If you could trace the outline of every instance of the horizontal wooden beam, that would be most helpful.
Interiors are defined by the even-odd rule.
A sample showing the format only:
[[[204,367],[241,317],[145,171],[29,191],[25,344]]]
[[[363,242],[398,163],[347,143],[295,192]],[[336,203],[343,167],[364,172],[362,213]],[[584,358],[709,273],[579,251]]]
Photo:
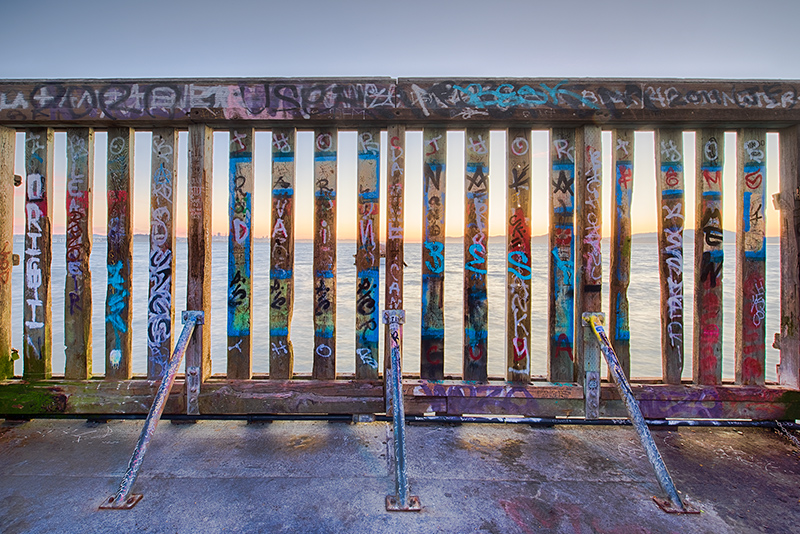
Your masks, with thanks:
[[[383,382],[375,380],[234,380],[211,378],[202,384],[199,403],[200,415],[297,414],[320,414],[384,413]],[[482,384],[451,380],[430,382],[425,380],[404,380],[405,410],[410,414],[433,412],[452,415],[475,414],[497,414],[548,417],[582,416],[584,403],[581,386],[542,382],[524,386],[505,382]],[[702,418],[723,419],[792,420],[800,418],[800,392],[777,386],[757,387],[728,385],[716,386],[672,385],[635,383],[632,388],[646,418]],[[160,382],[138,379],[116,382],[102,380],[72,381],[54,379],[33,383],[11,380],[0,383],[0,417],[13,416],[117,414],[146,414]],[[606,383],[601,388],[600,415],[608,417],[626,417],[626,411],[613,385]],[[185,414],[184,381],[177,380],[164,410],[168,414]]]
[[[301,78],[191,79],[120,79],[0,80],[0,125],[16,127],[81,125],[99,127],[127,125],[143,128],[186,126],[197,121],[224,128],[247,122],[253,127],[292,121],[310,125],[384,125],[395,122],[427,124],[456,124],[477,126],[523,124],[541,125],[593,123],[635,127],[656,124],[755,126],[785,126],[800,120],[800,80],[593,79],[587,78],[466,79],[394,78],[326,79]]]

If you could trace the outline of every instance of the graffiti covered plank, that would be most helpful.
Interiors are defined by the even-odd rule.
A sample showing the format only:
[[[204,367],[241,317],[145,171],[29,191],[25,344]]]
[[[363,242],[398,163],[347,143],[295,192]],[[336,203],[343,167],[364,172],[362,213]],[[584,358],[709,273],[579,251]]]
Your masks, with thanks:
[[[65,284],[64,334],[66,363],[65,368],[65,377],[69,379],[87,379],[91,376],[92,358],[92,279],[90,265],[90,257],[92,246],[92,224],[94,165],[94,131],[89,128],[67,129],[67,135],[66,241],[66,260],[67,270]]]
[[[53,194],[53,130],[49,128],[27,129],[25,141],[25,167],[26,171],[25,210],[26,214],[24,272],[25,277],[23,322],[24,366],[23,377],[28,380],[46,379],[52,377],[52,304],[51,281]]]
[[[227,330],[227,377],[238,379],[249,379],[252,375],[251,338],[252,320],[252,213],[254,177],[253,172],[254,132],[253,128],[234,128],[230,130],[229,147],[229,207]]]
[[[533,122],[545,123],[562,122],[576,125],[590,120],[614,124],[621,124],[652,121],[737,121],[794,120],[800,98],[800,82],[777,80],[768,81],[589,79],[461,79],[399,78],[396,89],[398,111],[404,119],[461,122],[496,120],[529,124]]]
[[[11,320],[12,298],[13,236],[14,204],[14,165],[16,134],[15,130],[8,128],[0,127],[0,380],[12,377],[14,373],[14,367],[11,350],[12,344],[12,325]]]
[[[600,362],[600,350],[592,351],[584,357],[584,328],[582,324],[582,312],[600,312],[602,307],[602,254],[601,250],[602,216],[601,198],[602,186],[602,161],[601,130],[599,126],[586,126],[577,131],[576,146],[575,215],[575,241],[580,251],[575,256],[575,278],[574,297],[576,305],[574,329],[574,363],[578,383],[584,383],[584,377],[590,373],[599,380]]]
[[[758,129],[742,129],[737,132],[737,242],[736,271],[735,378],[737,384],[752,385],[764,385],[765,377],[766,300],[765,289],[766,261],[765,217],[766,185],[767,174],[766,163],[766,131]]]
[[[395,124],[387,128],[388,153],[387,184],[387,211],[386,245],[384,305],[385,310],[403,310],[403,291],[404,243],[404,205],[405,183],[405,126]],[[387,324],[384,328],[384,376],[388,376],[391,363],[389,329]],[[390,409],[390,398],[387,394],[387,410]]]
[[[147,375],[149,380],[159,380],[162,376],[172,351],[175,286],[174,282],[175,268],[175,257],[174,253],[175,235],[174,201],[176,194],[177,168],[178,132],[170,127],[152,131],[151,176],[150,243],[148,268],[149,272],[147,333],[148,355]]]
[[[488,343],[487,256],[488,235],[489,179],[489,130],[485,128],[467,129],[465,140],[466,144],[465,206],[464,231],[464,284],[463,307],[464,325],[463,348],[463,380],[483,382],[488,381]]]
[[[296,131],[292,129],[275,129],[272,133],[272,209],[270,251],[270,358],[269,377],[273,379],[290,379],[293,374],[293,346],[290,338],[294,296],[294,223],[295,147]]]
[[[188,248],[187,298],[186,309],[192,311],[204,311],[204,325],[197,325],[196,330],[187,347],[186,356],[186,378],[197,384],[206,380],[211,374],[210,340],[211,278],[211,234],[212,188],[213,130],[206,124],[197,124],[189,126],[188,137]],[[186,409],[188,414],[195,415],[199,413],[196,406],[189,404]]]
[[[422,282],[422,291],[421,304],[422,310],[420,375],[422,379],[441,380],[444,376],[444,288],[445,266],[445,212],[447,131],[440,128],[426,128],[423,132],[423,207]]]
[[[156,126],[187,125],[195,121],[217,122],[234,121],[342,121],[357,122],[395,117],[395,83],[388,78],[331,80],[303,79],[259,79],[237,80],[232,79],[86,80],[34,80],[24,81],[0,80],[0,123],[54,123],[77,122],[95,125],[110,125],[117,121]]]
[[[643,122],[735,122],[762,123],[776,120],[785,124],[800,120],[800,80],[719,80],[543,78],[519,79],[478,78],[460,79],[416,78],[312,79],[251,79],[0,80],[0,123],[14,126],[57,125],[75,122],[93,126],[110,126],[115,122],[136,123],[137,127],[186,126],[195,120],[220,124],[231,120],[267,124],[279,121],[303,121],[311,123],[355,124],[373,121],[390,121],[469,124],[490,119],[524,124],[561,122],[575,126],[590,121],[621,125]]]
[[[507,366],[506,379],[515,383],[525,384],[530,381],[531,307],[531,188],[532,168],[531,129],[509,129],[507,135],[507,156],[508,160],[507,181],[507,189],[506,278],[507,285],[506,302],[506,350]]]
[[[552,382],[572,382],[576,380],[573,358],[574,302],[574,189],[576,166],[576,156],[575,129],[552,128],[550,135],[550,153],[549,208],[550,215],[549,234],[549,261],[548,328],[549,343],[548,348],[548,379]]]
[[[625,375],[630,378],[630,338],[628,288],[630,280],[631,250],[631,208],[633,180],[634,131],[627,129],[614,129],[612,133],[612,171],[614,175],[614,203],[611,209],[611,231],[609,301],[609,337]]]
[[[356,248],[356,270],[355,363],[356,379],[376,379],[378,375],[379,360],[380,306],[380,227],[380,130],[376,129],[358,131],[357,164],[358,194],[357,203],[358,230]]]
[[[655,136],[657,175],[657,204],[660,214],[658,218],[659,262],[661,297],[660,305],[661,313],[662,372],[664,383],[679,385],[683,368],[684,349],[683,252],[684,207],[684,182],[682,136],[682,131],[677,129],[656,129]]]
[[[722,174],[724,158],[724,131],[719,129],[701,129],[696,134],[696,186],[695,235],[693,359],[693,378],[696,384],[715,385],[721,384],[722,376],[723,282],[722,275],[723,259],[723,233],[722,224],[723,205],[722,201],[723,185]]]
[[[107,243],[107,275],[105,341],[105,370],[107,379],[130,379],[132,375],[132,335],[131,331],[132,311],[132,249],[133,227],[132,205],[133,183],[134,131],[130,128],[113,128],[108,130],[107,167],[107,218],[108,222]]]
[[[314,130],[314,191],[315,197],[314,236],[314,355],[312,377],[320,380],[335,379],[336,371],[336,258],[337,234],[336,230],[337,160],[337,129],[324,128]]]

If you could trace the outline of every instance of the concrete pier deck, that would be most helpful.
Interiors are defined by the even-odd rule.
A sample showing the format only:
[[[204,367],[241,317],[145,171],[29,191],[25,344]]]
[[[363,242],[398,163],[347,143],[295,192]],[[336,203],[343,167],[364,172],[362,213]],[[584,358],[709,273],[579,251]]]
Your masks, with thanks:
[[[283,421],[249,424],[243,421],[205,421],[184,425],[160,423],[133,491],[145,496],[133,510],[97,510],[101,501],[115,491],[143,424],[138,420],[113,420],[107,423],[40,419],[22,423],[5,421],[0,428],[0,530],[4,533],[257,533],[539,533],[699,533],[800,532],[800,451],[789,438],[772,429],[688,428],[653,429],[654,437],[679,490],[703,511],[698,515],[673,515],[662,512],[650,498],[661,491],[632,427],[581,427],[562,425],[543,428],[524,425],[408,425],[407,433],[411,493],[419,496],[424,509],[418,513],[387,513],[383,498],[394,491],[390,425],[380,422],[353,424],[317,421]]]

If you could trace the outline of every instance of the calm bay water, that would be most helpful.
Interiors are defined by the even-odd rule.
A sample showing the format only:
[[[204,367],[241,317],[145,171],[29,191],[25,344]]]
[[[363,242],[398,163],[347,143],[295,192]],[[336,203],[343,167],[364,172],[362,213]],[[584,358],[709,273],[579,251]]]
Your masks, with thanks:
[[[632,376],[661,376],[658,263],[656,244],[634,242],[632,252],[632,272],[629,286]],[[312,302],[312,241],[298,241],[296,245],[295,292],[296,297],[292,327],[292,339],[295,350],[295,373],[311,373],[313,351]],[[337,372],[353,373],[355,365],[355,268],[353,261],[355,242],[339,242],[337,273]],[[489,344],[489,375],[499,377],[505,375],[505,265],[504,238],[491,238],[488,246]],[[463,248],[460,242],[453,240],[447,243],[445,251],[445,373],[459,375],[461,370]],[[268,372],[269,354],[269,242],[257,239],[254,245],[253,294],[253,370],[258,373]],[[532,374],[546,375],[546,346],[548,246],[532,245],[531,335]],[[404,367],[407,372],[419,372],[421,243],[407,243],[405,249],[405,307],[407,318],[404,330]],[[213,242],[211,332],[213,373],[225,373],[227,298],[227,239],[215,238]],[[149,243],[146,236],[137,236],[134,241],[133,288],[133,369],[135,374],[146,373],[146,322]],[[53,372],[63,375],[65,365],[63,323],[66,269],[64,236],[56,236],[53,248]],[[103,374],[105,318],[103,313],[107,281],[105,240],[96,239],[92,257],[94,316],[94,374]],[[779,245],[768,243],[766,287],[767,313],[767,380],[775,380],[779,353],[771,347],[773,334],[779,331]],[[724,279],[723,378],[733,378],[735,298],[735,245],[725,244]],[[684,377],[691,377],[691,353],[693,302],[693,243],[685,243],[685,354]],[[187,239],[179,239],[177,244],[176,303],[175,338],[180,330],[180,314],[186,303]],[[21,264],[12,273],[14,287],[12,319],[15,328],[11,344],[22,349],[22,307],[23,269]],[[604,275],[608,274],[608,242],[603,243]],[[23,254],[22,236],[16,236],[14,253]],[[604,311],[608,313],[608,286],[604,283]],[[15,373],[22,374],[22,362],[16,361]],[[383,303],[383,280],[380,297]]]

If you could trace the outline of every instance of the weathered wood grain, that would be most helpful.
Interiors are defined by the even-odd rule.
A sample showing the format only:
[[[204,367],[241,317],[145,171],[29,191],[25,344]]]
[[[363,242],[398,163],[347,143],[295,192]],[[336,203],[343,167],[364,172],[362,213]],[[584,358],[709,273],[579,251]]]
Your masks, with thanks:
[[[447,130],[439,128],[425,128],[423,132],[423,237],[421,263],[422,277],[422,287],[421,306],[422,310],[421,329],[420,376],[427,379],[441,380],[444,376],[444,303],[445,253],[445,214]]]
[[[780,323],[780,362],[778,366],[778,381],[783,386],[800,390],[800,195],[800,129],[800,125],[780,130],[780,191],[777,204],[780,208],[780,268],[781,272],[780,283],[781,318]]]
[[[407,380],[404,385],[406,412],[412,414],[436,411],[444,415],[477,414],[512,415],[547,417],[584,416],[583,388],[575,385],[533,384],[526,387],[503,383],[467,384],[457,381],[431,382]],[[631,388],[645,418],[697,418],[724,419],[728,418],[793,420],[800,412],[800,393],[794,390],[779,387],[703,386],[632,383]],[[627,411],[614,385],[606,384],[601,387],[599,413],[601,417],[627,418]]]
[[[356,248],[356,267],[355,366],[356,379],[378,379],[379,362],[380,304],[380,190],[380,130],[376,129],[358,131],[357,164],[358,194],[357,203],[357,214],[358,228]]]
[[[147,332],[148,354],[147,376],[150,380],[159,380],[162,376],[172,351],[175,290],[175,206],[177,174],[178,131],[171,128],[163,128],[152,131],[150,210],[150,240],[148,270],[149,274]]]
[[[204,383],[199,398],[201,413],[208,415],[308,414],[321,413],[341,414],[380,413],[383,409],[383,389],[380,381],[348,380],[325,381],[311,380],[255,380],[245,381],[211,378]],[[461,381],[430,382],[422,380],[406,380],[403,385],[406,414],[430,412],[457,415],[464,413],[558,417],[583,415],[583,392],[580,386],[536,383],[526,386],[503,383],[466,384]],[[800,393],[792,389],[774,386],[760,387],[729,386],[659,385],[633,383],[631,388],[646,418],[685,418],[698,417],[716,419],[793,420],[800,417]],[[77,381],[49,380],[30,385],[19,381],[9,381],[0,386],[0,417],[64,414],[82,415],[103,414],[146,414],[159,385],[158,381],[138,380],[111,382],[99,380]],[[625,418],[626,410],[614,387],[606,383],[601,389],[600,416]],[[166,405],[165,414],[181,414],[186,412],[184,381],[177,379]]]
[[[108,130],[107,169],[107,218],[108,222],[107,243],[107,272],[108,276],[105,311],[106,324],[105,335],[105,375],[107,379],[130,379],[132,375],[132,253],[133,221],[134,131],[130,128],[114,128]]]
[[[574,299],[576,307],[574,318],[574,347],[573,351],[577,382],[583,385],[586,372],[599,372],[599,351],[593,351],[593,361],[584,359],[584,328],[582,324],[582,313],[587,312],[600,312],[602,308],[602,253],[601,249],[602,229],[602,208],[601,204],[602,182],[602,161],[601,130],[599,126],[586,126],[577,131],[575,147],[576,156],[575,205],[575,240],[581,249],[575,256],[575,278]]]
[[[249,379],[252,375],[251,339],[252,321],[252,255],[253,237],[252,233],[254,172],[253,167],[254,141],[254,128],[234,128],[230,130],[229,151],[229,226],[228,249],[227,364],[227,377],[234,379]]]
[[[532,275],[531,262],[531,198],[532,162],[531,129],[509,129],[507,135],[507,184],[506,281],[507,285],[506,300],[506,334],[505,338],[507,366],[506,377],[509,381],[520,384],[527,384],[530,380],[531,351],[531,279]]]
[[[88,379],[91,375],[92,363],[92,280],[90,264],[93,230],[94,132],[89,128],[72,128],[67,130],[66,245],[66,267],[64,310],[65,376],[69,379]]]
[[[337,166],[337,130],[327,128],[314,130],[314,183],[315,205],[314,228],[314,344],[313,377],[320,380],[335,379],[336,371],[336,264],[337,228],[336,224]]]
[[[629,129],[614,129],[612,133],[612,169],[614,173],[614,200],[611,209],[611,218],[609,304],[609,315],[608,330],[609,338],[625,375],[630,378],[630,336],[628,288],[630,280],[631,252],[631,207],[633,184],[634,131]]]
[[[189,126],[188,139],[188,244],[187,311],[204,311],[204,325],[198,325],[188,345],[186,353],[186,374],[198,375],[199,382],[205,381],[211,374],[210,340],[211,280],[211,234],[213,133],[210,127],[204,123]],[[190,405],[187,409],[190,414],[194,411]]]
[[[277,122],[300,121],[314,125],[340,125],[390,122],[464,125],[489,120],[528,127],[533,124],[552,126],[553,121],[574,126],[590,123],[623,126],[639,123],[744,124],[761,127],[772,121],[784,127],[800,120],[800,80],[737,80],[538,78],[520,79],[482,78],[379,78],[316,79],[312,78],[52,80],[0,80],[0,123],[11,126],[60,125],[79,122],[83,125],[110,127],[121,121],[141,127],[187,126],[196,121],[222,125],[232,121],[268,126]]]
[[[658,223],[659,244],[661,331],[662,372],[664,383],[679,385],[683,368],[684,349],[683,254],[684,204],[684,181],[682,139],[682,131],[675,129],[656,129],[655,134],[656,162],[657,166],[657,206],[659,210]]]
[[[405,158],[405,127],[401,125],[392,125],[387,130],[388,149],[387,188],[387,211],[385,275],[384,310],[399,310],[403,308],[404,231]],[[388,376],[388,372],[391,367],[390,342],[388,324],[384,328],[384,377]],[[401,340],[401,359],[402,357],[402,338]],[[387,404],[391,397],[387,395]]]
[[[694,315],[693,338],[693,379],[695,383],[705,385],[716,385],[722,382],[723,281],[722,276],[723,258],[723,189],[724,131],[719,129],[703,129],[696,132],[695,236],[694,251]]]
[[[26,175],[25,208],[26,214],[24,271],[25,277],[23,317],[23,343],[24,365],[23,376],[29,380],[39,380],[49,378],[52,374],[52,304],[51,281],[53,194],[53,130],[49,128],[35,128],[26,131],[25,162]]]
[[[294,238],[295,208],[294,204],[295,172],[295,148],[296,130],[287,128],[272,130],[272,207],[270,251],[270,356],[269,375],[271,379],[291,379],[293,374],[294,351],[290,336],[294,299]]]
[[[552,382],[574,382],[576,370],[573,360],[574,340],[574,278],[575,266],[574,223],[574,187],[576,171],[576,153],[575,130],[570,128],[552,128],[550,134],[549,158],[550,162],[550,175],[548,191],[548,197],[550,217],[549,229],[548,338],[548,379]]]
[[[0,380],[12,377],[14,373],[14,366],[12,358],[12,287],[14,200],[14,175],[16,131],[10,128],[0,127]]]
[[[766,266],[765,211],[767,169],[766,164],[766,131],[758,129],[742,129],[737,132],[737,216],[735,358],[735,375],[737,384],[752,385],[763,385],[765,380],[766,297],[765,286]]]
[[[488,334],[487,261],[489,190],[489,153],[490,141],[488,128],[469,128],[466,133],[466,172],[464,186],[465,194],[464,243],[464,274],[463,315],[464,319],[463,352],[463,380],[485,382],[488,378]]]

